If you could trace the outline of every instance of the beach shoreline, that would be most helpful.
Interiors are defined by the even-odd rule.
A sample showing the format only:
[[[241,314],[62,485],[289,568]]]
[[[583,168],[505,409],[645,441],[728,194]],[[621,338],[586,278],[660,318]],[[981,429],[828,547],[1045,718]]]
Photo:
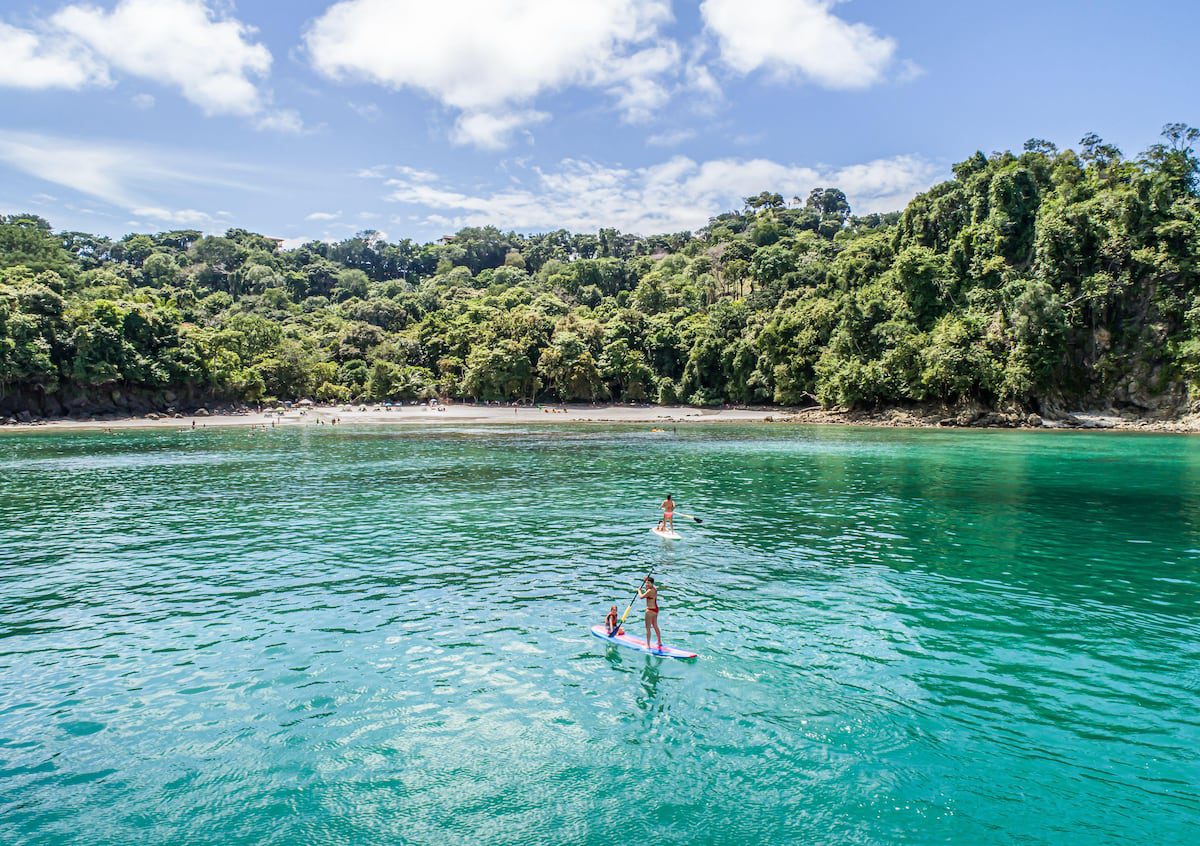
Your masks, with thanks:
[[[1200,414],[1171,420],[1126,417],[1104,412],[1076,412],[1060,420],[1044,420],[1036,415],[1025,416],[978,412],[947,416],[947,411],[895,409],[868,412],[806,408],[751,407],[708,409],[683,406],[647,406],[571,404],[541,407],[452,403],[438,406],[359,404],[351,406],[293,405],[279,413],[279,406],[243,410],[221,409],[212,412],[202,409],[187,414],[131,416],[83,420],[66,418],[0,425],[0,432],[129,430],[342,425],[398,425],[639,424],[661,427],[703,423],[747,423],[866,426],[885,428],[944,428],[1113,430],[1176,433],[1200,433]]]

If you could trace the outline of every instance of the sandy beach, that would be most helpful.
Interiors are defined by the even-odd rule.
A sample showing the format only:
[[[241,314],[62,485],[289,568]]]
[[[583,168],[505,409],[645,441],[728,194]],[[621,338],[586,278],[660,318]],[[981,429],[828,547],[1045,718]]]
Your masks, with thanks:
[[[220,409],[173,415],[153,415],[91,420],[60,419],[1,426],[0,432],[131,429],[165,429],[270,426],[367,425],[526,424],[641,424],[659,426],[704,423],[766,423],[869,426],[893,428],[925,428],[930,427],[1087,429],[1191,433],[1200,432],[1200,416],[1193,415],[1173,420],[1140,419],[1101,412],[1076,412],[1062,420],[1043,420],[1034,415],[1024,417],[966,412],[950,418],[946,409],[861,411],[830,410],[817,408],[732,408],[704,409],[682,406],[572,405],[521,407],[451,403],[434,407],[423,405],[384,406],[378,404],[272,406],[239,411]]]
[[[350,425],[401,424],[405,425],[488,424],[638,423],[663,425],[696,422],[754,422],[780,419],[781,410],[723,409],[702,409],[679,407],[602,405],[577,405],[530,407],[492,406],[451,403],[435,407],[406,405],[388,407],[376,404],[293,406],[289,408],[265,407],[248,411],[222,411],[186,413],[181,416],[154,415],[92,420],[57,419],[3,426],[0,431],[140,429],[203,428],[262,426]]]

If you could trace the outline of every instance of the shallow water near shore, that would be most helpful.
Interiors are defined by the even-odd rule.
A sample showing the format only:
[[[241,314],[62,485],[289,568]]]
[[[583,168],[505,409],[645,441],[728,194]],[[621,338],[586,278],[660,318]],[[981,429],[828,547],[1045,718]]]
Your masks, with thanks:
[[[0,439],[0,843],[773,843],[1190,844],[1200,824],[1200,440],[1179,437],[1074,433],[970,432],[710,425],[653,435],[645,427],[372,427],[21,434]],[[588,634],[613,602],[623,607],[651,564],[660,581],[664,639],[701,653],[698,662],[678,662],[609,647]],[[704,524],[678,522],[683,541],[665,544],[648,532],[666,492]]]

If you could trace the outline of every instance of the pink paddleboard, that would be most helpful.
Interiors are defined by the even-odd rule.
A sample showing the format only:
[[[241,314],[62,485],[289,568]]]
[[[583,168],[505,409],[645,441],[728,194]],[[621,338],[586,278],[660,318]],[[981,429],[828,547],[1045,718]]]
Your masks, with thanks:
[[[603,625],[597,625],[592,627],[591,631],[594,636],[607,642],[653,655],[683,659],[694,659],[698,657],[696,653],[667,646],[660,649],[641,639],[633,637],[628,634],[623,634],[609,637],[607,628]]]

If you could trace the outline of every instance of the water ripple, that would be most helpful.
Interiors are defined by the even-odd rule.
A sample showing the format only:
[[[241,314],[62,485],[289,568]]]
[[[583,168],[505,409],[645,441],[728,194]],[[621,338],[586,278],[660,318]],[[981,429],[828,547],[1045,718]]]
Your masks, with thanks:
[[[0,438],[0,830],[3,843],[168,843],[787,842],[890,843],[1188,843],[1200,823],[1200,650],[1200,444],[1182,439],[710,426],[654,438],[635,428],[487,428],[149,432]],[[700,662],[679,664],[604,646],[586,633],[612,602],[623,607],[651,564],[660,579],[667,637],[702,653]],[[705,524],[680,524],[686,540],[667,546],[649,534],[656,501],[668,490]]]

